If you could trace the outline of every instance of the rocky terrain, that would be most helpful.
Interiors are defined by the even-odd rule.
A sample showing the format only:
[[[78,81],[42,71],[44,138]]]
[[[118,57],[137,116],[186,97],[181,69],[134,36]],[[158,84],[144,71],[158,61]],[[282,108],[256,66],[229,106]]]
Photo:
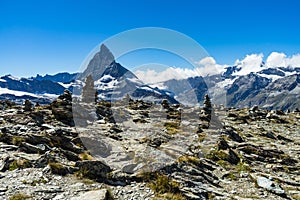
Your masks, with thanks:
[[[262,110],[255,106],[250,109],[239,109],[212,106],[207,96],[203,107],[196,107],[171,104],[165,100],[159,105],[139,100],[133,100],[128,96],[114,103],[103,101],[95,103],[84,103],[75,107],[70,92],[66,91],[49,105],[34,105],[28,101],[22,106],[9,101],[0,101],[0,199],[145,199],[286,199],[300,199],[300,112],[296,110],[290,113]]]

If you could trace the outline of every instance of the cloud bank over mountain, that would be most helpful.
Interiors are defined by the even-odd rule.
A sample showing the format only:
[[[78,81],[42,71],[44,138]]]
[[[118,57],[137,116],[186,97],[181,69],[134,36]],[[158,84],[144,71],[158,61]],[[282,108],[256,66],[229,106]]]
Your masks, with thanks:
[[[214,58],[212,57],[206,57],[201,60],[193,64],[196,66],[194,69],[184,68],[173,67],[169,67],[159,72],[156,71],[152,69],[142,70],[137,70],[134,72],[137,77],[145,83],[149,84],[153,83],[162,82],[173,79],[178,80],[184,79],[192,77],[203,76],[219,74],[223,72],[228,65],[223,65],[217,64]]]
[[[166,69],[159,72],[152,69],[142,70],[136,70],[135,73],[136,76],[145,83],[149,84],[153,83],[162,82],[173,79],[178,80],[185,79],[191,77],[212,75],[219,74],[225,71],[230,65],[226,64],[221,64],[217,63],[213,57],[206,57],[201,60],[194,63],[196,67],[193,69],[173,67],[166,68]],[[239,70],[232,75],[240,76],[248,74],[252,72],[258,72],[264,69],[271,68],[285,67],[289,67],[293,68],[300,67],[300,54],[293,55],[289,57],[286,54],[278,52],[273,52],[265,58],[262,53],[258,54],[251,54],[247,55],[241,60],[237,59],[234,64]]]

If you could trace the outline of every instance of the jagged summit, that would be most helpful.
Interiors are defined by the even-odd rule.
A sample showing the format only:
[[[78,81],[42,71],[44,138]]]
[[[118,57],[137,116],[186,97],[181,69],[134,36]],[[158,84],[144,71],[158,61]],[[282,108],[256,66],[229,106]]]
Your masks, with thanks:
[[[80,75],[79,79],[83,79],[87,77],[88,75],[92,75],[94,80],[97,80],[101,78],[103,74],[107,67],[113,65],[111,64],[115,64],[115,59],[111,51],[103,44],[100,47],[100,51],[95,54],[91,60],[90,60],[88,65],[84,72]]]
[[[114,60],[114,57],[112,53],[105,44],[102,44],[100,47],[100,53],[103,53],[101,54],[108,56],[106,57],[110,57],[111,60]]]

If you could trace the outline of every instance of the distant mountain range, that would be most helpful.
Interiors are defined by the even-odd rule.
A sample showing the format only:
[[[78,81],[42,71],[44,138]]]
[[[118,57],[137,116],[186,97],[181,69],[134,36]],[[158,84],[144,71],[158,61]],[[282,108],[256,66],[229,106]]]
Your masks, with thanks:
[[[213,90],[219,86],[223,87],[225,91],[226,95],[226,102],[227,106],[238,107],[249,107],[257,105],[263,108],[270,109],[279,109],[286,110],[290,109],[292,110],[300,107],[300,68],[285,67],[273,68],[268,68],[262,63],[262,70],[257,72],[251,72],[247,74],[239,75],[234,75],[236,71],[241,70],[237,67],[229,67],[224,74],[221,75],[221,78],[216,87],[211,89]]]
[[[280,109],[284,110],[300,108],[300,68],[291,66],[285,67],[268,68],[265,63],[261,63],[261,70],[253,72],[241,73],[241,68],[239,65],[227,67],[222,73],[203,77],[199,76],[178,80],[174,79],[154,84],[145,84],[133,73],[125,68],[120,64],[116,62],[114,57],[108,48],[104,45],[102,45],[99,52],[91,59],[85,71],[81,73],[60,73],[53,75],[38,76],[29,78],[18,78],[8,75],[0,77],[0,100],[7,99],[13,100],[19,103],[23,102],[26,98],[34,102],[45,103],[49,103],[66,89],[72,91],[79,96],[87,76],[91,75],[94,81],[100,99],[111,100],[119,99],[128,93],[132,98],[158,102],[167,99],[172,103],[194,104],[201,103],[205,94],[209,94],[212,98],[213,102],[225,104],[230,107],[250,107],[256,105],[268,109]]]

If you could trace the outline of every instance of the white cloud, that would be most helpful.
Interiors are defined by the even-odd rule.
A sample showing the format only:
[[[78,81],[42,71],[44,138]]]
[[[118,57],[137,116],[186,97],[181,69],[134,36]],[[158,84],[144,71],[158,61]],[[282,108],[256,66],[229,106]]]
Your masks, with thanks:
[[[237,65],[241,70],[233,74],[236,75],[244,75],[248,74],[252,72],[257,72],[261,70],[262,70],[261,63],[262,65],[263,58],[263,54],[252,54],[250,55],[246,55],[246,57],[242,60],[241,61],[239,60],[236,61],[235,65]]]
[[[206,57],[204,58],[198,62],[198,64],[206,66],[207,65],[216,65],[216,62],[214,58],[212,57]]]
[[[291,57],[286,59],[286,66],[295,67],[293,68],[298,67],[300,67],[300,54],[296,54],[298,55],[294,55]]]
[[[276,67],[282,67],[286,66],[286,55],[283,53],[276,52],[272,52],[268,57],[266,61],[266,66],[269,67],[275,68]]]
[[[300,56],[299,54],[291,56],[292,57],[287,57],[286,54],[277,52],[272,52],[268,57],[266,61],[266,66],[269,67],[273,68],[282,67],[300,67]]]
[[[176,80],[184,79],[190,77],[199,76],[199,75],[196,70],[179,68],[170,67],[160,72],[150,69],[144,70],[138,70],[134,72],[137,77],[145,83],[149,84],[150,83],[156,83],[165,81],[173,79],[178,79]]]
[[[143,70],[139,70],[135,71],[136,76],[145,83],[151,84],[155,83],[162,82],[172,79],[178,79],[176,80],[185,79],[191,77],[200,76],[204,76],[218,74],[224,72],[226,67],[230,65],[223,65],[217,64],[216,60],[212,57],[206,57],[201,60],[195,63],[197,67],[193,69],[170,67],[158,72],[152,69]],[[262,54],[253,54],[247,55],[241,60],[236,60],[235,65],[239,67],[240,71],[234,73],[233,75],[244,75],[248,74],[252,72],[258,72],[266,68],[287,67],[300,67],[300,54],[294,55],[290,57],[287,57],[286,54],[278,52],[273,52],[267,57],[265,66],[262,66],[264,55]]]
[[[152,69],[142,70],[137,70],[134,72],[137,77],[145,83],[151,84],[165,81],[173,79],[177,79],[177,80],[189,78],[189,77],[204,76],[218,74],[224,71],[224,68],[228,66],[226,65],[221,65],[217,64],[213,57],[207,57],[195,63],[198,67],[193,69],[182,68],[170,67],[160,72],[158,72]]]
[[[195,69],[198,71],[199,75],[200,74],[203,76],[218,74],[224,71],[225,69],[228,65],[223,65],[217,64],[214,58],[212,57],[208,57],[204,58],[195,64],[197,64],[200,66]]]

